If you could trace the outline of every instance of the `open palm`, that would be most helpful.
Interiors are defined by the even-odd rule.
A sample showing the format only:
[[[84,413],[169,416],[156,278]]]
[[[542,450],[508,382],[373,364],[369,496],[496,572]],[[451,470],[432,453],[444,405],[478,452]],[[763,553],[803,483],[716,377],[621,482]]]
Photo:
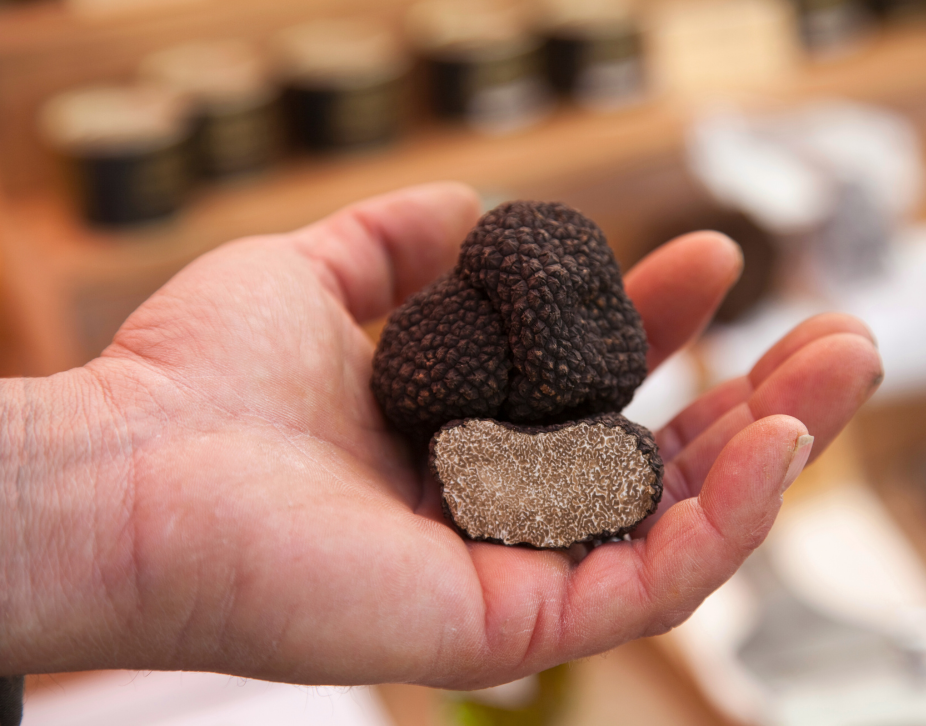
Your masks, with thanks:
[[[460,185],[442,184],[405,190],[361,203],[297,233],[238,241],[203,257],[179,274],[129,318],[104,356],[88,365],[123,421],[129,454],[119,485],[118,511],[97,557],[120,628],[86,665],[135,668],[198,669],[304,683],[412,682],[459,688],[491,685],[673,627],[731,575],[768,532],[788,483],[809,449],[793,454],[799,438],[814,435],[814,453],[820,453],[880,381],[880,362],[869,333],[858,321],[838,314],[811,319],[783,339],[745,376],[707,394],[657,435],[667,464],[665,499],[641,538],[597,547],[586,556],[466,541],[441,518],[437,491],[422,462],[383,420],[369,389],[372,346],[358,324],[380,316],[450,266],[478,211],[474,193]],[[663,246],[626,275],[627,290],[645,320],[651,370],[700,331],[739,272],[741,257],[735,245],[716,233],[696,233]]]

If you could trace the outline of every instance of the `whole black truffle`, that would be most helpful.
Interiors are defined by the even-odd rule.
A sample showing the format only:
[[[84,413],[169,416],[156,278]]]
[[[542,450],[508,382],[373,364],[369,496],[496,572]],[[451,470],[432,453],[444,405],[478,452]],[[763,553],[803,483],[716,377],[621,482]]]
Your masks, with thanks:
[[[639,315],[624,292],[619,266],[600,229],[590,220],[564,204],[518,201],[501,205],[485,215],[465,240],[457,266],[432,286],[410,297],[388,320],[373,362],[373,390],[387,417],[402,431],[424,439],[449,420],[489,416],[513,422],[552,422],[576,419],[604,411],[621,411],[645,377],[647,344]]]
[[[655,510],[662,493],[663,465],[650,432],[619,415],[645,377],[647,344],[640,317],[624,291],[619,267],[599,227],[562,203],[511,202],[486,213],[464,242],[457,267],[430,287],[410,297],[389,319],[374,357],[372,387],[387,417],[400,429],[420,439],[431,436],[431,468],[442,489],[445,512],[469,537],[501,543],[554,547],[624,535]]]

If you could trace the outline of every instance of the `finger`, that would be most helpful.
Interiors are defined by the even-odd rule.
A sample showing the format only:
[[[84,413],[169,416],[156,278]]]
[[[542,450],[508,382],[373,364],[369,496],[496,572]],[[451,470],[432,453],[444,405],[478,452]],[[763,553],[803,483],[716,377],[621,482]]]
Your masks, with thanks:
[[[499,682],[498,672],[507,680],[560,662],[601,652],[633,638],[664,632],[687,617],[707,595],[729,577],[765,536],[777,512],[796,442],[807,430],[800,422],[784,416],[760,421],[739,434],[718,459],[701,497],[674,507],[647,539],[598,546],[576,568],[567,554],[560,552],[541,552],[476,543],[469,548],[483,592],[486,656],[481,664],[486,682]]]
[[[874,337],[869,328],[855,317],[840,313],[826,313],[811,318],[798,325],[776,344],[758,361],[749,374],[723,383],[701,397],[677,416],[656,435],[664,461],[670,461],[704,430],[733,407],[747,400],[759,386],[780,366],[795,353],[814,341],[829,335],[841,333],[852,333],[870,339],[874,345]]]
[[[747,400],[754,390],[748,376],[742,376],[722,383],[700,397],[655,434],[661,457],[665,463],[670,463],[698,435],[731,409]]]
[[[640,590],[629,617],[644,625],[646,634],[662,633],[683,621],[706,596],[728,579],[767,535],[780,508],[783,492],[796,478],[805,464],[814,442],[803,423],[789,416],[773,416],[761,420],[740,431],[724,448],[715,461],[699,495],[671,508],[643,541],[634,541],[634,554],[639,556]],[[596,576],[596,551],[587,559],[591,565],[588,577]],[[601,560],[609,554],[603,551]]]
[[[470,543],[469,549],[482,591],[484,606],[485,643],[502,678],[490,674],[488,681],[505,682],[547,666],[543,656],[557,649],[556,642],[568,583],[574,568],[572,560],[566,552],[506,547],[484,543]],[[550,660],[549,665],[562,662],[564,658]]]
[[[813,459],[825,449],[877,387],[883,377],[880,357],[870,339],[851,333],[840,333],[815,340],[793,355],[758,386],[745,402],[735,406],[704,431],[666,466],[663,500],[655,517],[679,501],[698,495],[705,478],[720,452],[739,432],[759,419],[776,414],[785,414],[802,420],[815,440]]]
[[[626,291],[642,317],[649,342],[648,366],[651,371],[667,357],[699,334],[707,324],[728,290],[737,280],[742,269],[743,260],[740,248],[726,236],[715,232],[696,232],[678,238],[660,247],[637,264],[626,276]]]
[[[778,367],[785,361],[808,344],[823,337],[840,333],[851,333],[868,339],[873,345],[877,346],[873,333],[863,322],[853,316],[842,313],[825,313],[813,317],[800,324],[771,348],[755,365],[749,374],[750,383],[757,387]]]
[[[412,187],[369,199],[346,208],[315,224],[286,236],[287,242],[319,265],[319,277],[329,290],[339,298],[359,323],[384,315],[408,295],[436,278],[454,263],[460,244],[479,217],[480,203],[475,192],[466,185],[448,182]]]

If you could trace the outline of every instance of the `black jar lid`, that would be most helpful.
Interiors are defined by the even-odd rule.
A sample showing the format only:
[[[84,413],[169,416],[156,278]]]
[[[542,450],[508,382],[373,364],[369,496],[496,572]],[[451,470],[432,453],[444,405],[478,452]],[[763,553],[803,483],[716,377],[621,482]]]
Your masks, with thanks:
[[[272,51],[278,72],[285,83],[337,88],[371,85],[393,81],[406,73],[410,65],[408,57],[391,28],[381,23],[365,19],[333,19],[308,23],[284,29],[272,41]]]
[[[268,102],[276,93],[270,75],[268,63],[255,47],[241,40],[228,40],[193,42],[169,47],[149,55],[142,61],[139,71],[141,78],[147,82],[172,89],[189,97],[195,105],[208,109],[251,108]]]
[[[52,146],[60,151],[78,156],[111,155],[141,153],[167,148],[183,141],[191,133],[191,110],[187,97],[173,90],[148,84],[133,85],[104,85],[83,87],[62,93],[50,99],[41,110],[40,123],[43,133]]]

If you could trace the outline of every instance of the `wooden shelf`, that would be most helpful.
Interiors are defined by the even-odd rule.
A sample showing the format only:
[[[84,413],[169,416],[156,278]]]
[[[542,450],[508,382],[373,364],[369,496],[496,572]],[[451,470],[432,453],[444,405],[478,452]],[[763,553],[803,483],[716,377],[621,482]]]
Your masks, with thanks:
[[[75,243],[112,254],[111,243],[144,239],[187,248],[192,245],[206,249],[221,241],[248,234],[283,231],[308,223],[354,200],[409,184],[453,178],[490,190],[524,190],[596,175],[680,148],[686,123],[702,104],[694,100],[663,98],[616,113],[599,115],[564,107],[536,126],[517,135],[494,138],[482,136],[461,128],[416,128],[394,147],[361,155],[293,160],[261,177],[232,185],[211,187],[198,192],[187,209],[172,223],[139,231],[101,232],[85,228],[74,216],[66,199],[50,191],[14,193],[15,213],[28,237],[58,239],[56,254],[71,248]],[[909,105],[917,100],[926,112],[926,28],[896,30],[870,42],[867,47],[842,61],[808,63],[803,72],[777,86],[743,94],[733,99],[753,108],[783,107],[815,96],[838,96],[893,105]]]
[[[355,200],[411,184],[456,178],[484,190],[520,193],[541,179],[574,177],[592,169],[611,168],[658,155],[679,146],[684,126],[683,115],[665,105],[636,108],[618,117],[591,116],[566,109],[535,128],[511,138],[484,138],[463,129],[427,129],[390,148],[362,155],[293,162],[262,177],[234,185],[203,189],[180,215],[170,222],[119,232],[88,228],[80,222],[66,198],[52,192],[21,194],[8,207],[4,252],[10,269],[21,271],[6,280],[13,299],[21,301],[16,312],[36,352],[37,372],[49,372],[79,364],[97,353],[124,317],[167,278],[194,257],[230,239],[247,235],[288,231],[306,225]],[[113,311],[97,332],[87,331],[86,315],[102,315],[102,309]],[[98,294],[108,289],[110,301]]]
[[[486,189],[521,190],[593,175],[681,147],[686,120],[708,99],[661,99],[617,113],[600,115],[564,108],[534,128],[513,136],[487,138],[459,128],[416,128],[394,147],[363,155],[294,161],[263,176],[237,185],[201,190],[177,221],[158,230],[101,233],[83,228],[60,195],[47,190],[10,192],[17,214],[30,235],[66,237],[64,244],[105,244],[142,238],[208,247],[226,238],[261,232],[282,231],[314,220],[355,199],[409,184],[449,178],[459,179]],[[901,106],[919,103],[926,114],[926,28],[898,29],[870,41],[864,49],[840,61],[808,63],[802,72],[774,87],[767,87],[733,98],[749,107],[770,108],[785,106],[815,96],[837,96]],[[0,48],[7,41],[0,29]]]
[[[679,146],[686,117],[675,108],[655,104],[626,112],[620,116],[594,116],[566,109],[542,124],[518,135],[501,138],[480,137],[464,129],[424,129],[391,148],[350,156],[313,158],[288,163],[264,176],[231,185],[207,187],[197,193],[186,210],[171,223],[138,231],[102,232],[84,227],[73,215],[66,200],[55,194],[43,193],[18,196],[17,215],[40,236],[65,237],[59,244],[70,249],[75,241],[87,245],[150,239],[208,246],[234,237],[255,233],[285,231],[317,219],[354,200],[407,185],[451,178],[465,181],[480,188],[501,190],[522,189],[541,179],[568,177],[639,161]]]

